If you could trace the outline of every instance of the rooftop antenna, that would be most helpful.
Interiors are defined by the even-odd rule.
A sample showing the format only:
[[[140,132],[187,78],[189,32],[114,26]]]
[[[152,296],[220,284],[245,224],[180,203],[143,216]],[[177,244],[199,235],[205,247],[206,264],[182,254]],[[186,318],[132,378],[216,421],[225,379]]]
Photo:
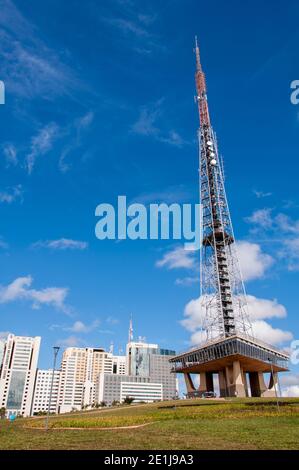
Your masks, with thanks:
[[[132,315],[131,313],[129,327],[128,341],[129,343],[133,341],[133,328]]]

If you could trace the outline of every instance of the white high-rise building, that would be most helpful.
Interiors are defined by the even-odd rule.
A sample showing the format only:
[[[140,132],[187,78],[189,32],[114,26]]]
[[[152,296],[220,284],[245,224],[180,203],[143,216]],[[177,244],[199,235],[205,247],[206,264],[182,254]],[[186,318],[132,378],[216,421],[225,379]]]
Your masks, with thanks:
[[[37,372],[32,409],[32,415],[36,414],[40,412],[48,412],[51,388],[53,373],[52,369],[47,370],[43,370],[39,369]],[[50,411],[52,413],[56,413],[58,406],[58,395],[60,376],[60,370],[55,370],[54,374],[51,400]]]
[[[163,387],[162,383],[155,383],[151,381],[149,377],[133,376],[100,373],[96,386],[96,398],[98,403],[105,402],[108,406],[116,402],[123,402],[127,396],[134,399],[134,403],[142,402],[146,402],[148,403],[163,400]]]
[[[29,416],[31,412],[37,368],[38,359],[41,337],[26,337],[9,334],[5,343],[3,358],[0,374],[0,407],[5,407],[7,411],[8,416],[12,414],[25,416]]]
[[[115,356],[111,353],[107,352],[100,348],[76,348],[72,347],[65,350],[63,355],[61,367],[61,373],[59,389],[58,409],[60,413],[70,412],[74,409],[80,410],[84,406],[90,406],[96,402],[95,391],[95,387],[99,373],[104,373],[108,374],[119,373],[123,374],[125,371],[125,358],[122,356]]]
[[[152,403],[150,402],[161,401],[163,398],[163,386],[161,383],[145,382],[136,382],[131,380],[121,382],[120,399],[121,404],[127,397],[134,398],[135,403],[141,402]],[[135,377],[131,377],[131,379],[138,379]]]
[[[119,356],[114,356],[112,357],[113,363],[113,374],[124,375],[127,373],[127,363],[126,356],[122,356],[118,355]]]

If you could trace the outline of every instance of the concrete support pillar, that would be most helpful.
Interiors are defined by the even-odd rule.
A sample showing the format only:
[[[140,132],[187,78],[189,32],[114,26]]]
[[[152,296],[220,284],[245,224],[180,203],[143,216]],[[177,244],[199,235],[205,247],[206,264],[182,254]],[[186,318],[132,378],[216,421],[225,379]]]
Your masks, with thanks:
[[[249,392],[246,373],[242,368],[242,377],[244,385],[245,391],[245,396],[247,397],[249,396]]]
[[[258,377],[258,373],[256,372],[250,372],[249,375],[249,379],[251,392],[251,396],[254,397],[259,397],[261,396],[260,391]]]
[[[184,377],[186,385],[187,393],[190,393],[195,391],[195,389],[190,373],[184,373]]]
[[[233,388],[233,369],[232,365],[225,367],[225,374],[227,389],[227,396],[235,396]]]
[[[218,373],[219,385],[220,397],[226,397],[228,396],[227,387],[226,383],[225,370],[220,370]]]
[[[273,371],[273,375],[271,372],[270,376],[269,383],[267,388],[262,395],[264,397],[275,397],[277,392],[278,395],[278,373]],[[276,393],[275,391],[276,388]]]
[[[233,366],[233,378],[235,386],[235,396],[240,397],[245,397],[246,395],[244,379],[244,374],[239,361],[234,361]]]
[[[244,374],[242,370],[241,365],[239,361],[234,361],[230,366],[226,366],[226,379],[228,396],[233,397],[245,397],[246,393],[244,379]]]
[[[213,374],[209,372],[206,373],[206,377],[207,391],[210,392],[214,392],[214,391]]]
[[[199,377],[199,389],[200,395],[207,391],[207,387],[206,372],[200,372]]]
[[[213,374],[209,372],[200,372],[200,375],[199,390],[201,396],[204,392],[214,391],[213,378]]]
[[[251,392],[251,396],[254,397],[262,397],[267,395],[265,395],[267,391],[268,390],[264,380],[264,376],[263,372],[251,372],[249,373]],[[270,396],[272,395],[268,395],[266,396]]]

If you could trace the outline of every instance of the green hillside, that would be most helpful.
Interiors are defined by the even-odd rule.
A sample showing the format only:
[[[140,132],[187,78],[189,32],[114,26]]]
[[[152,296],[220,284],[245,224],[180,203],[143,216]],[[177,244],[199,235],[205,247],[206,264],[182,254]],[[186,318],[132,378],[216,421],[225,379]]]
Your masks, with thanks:
[[[115,407],[49,417],[49,431],[44,430],[45,417],[23,419],[21,417],[11,424],[6,420],[0,420],[0,449],[158,449],[294,449],[299,449],[299,399],[281,399],[279,411],[277,411],[275,399],[252,399],[219,401],[199,399]]]

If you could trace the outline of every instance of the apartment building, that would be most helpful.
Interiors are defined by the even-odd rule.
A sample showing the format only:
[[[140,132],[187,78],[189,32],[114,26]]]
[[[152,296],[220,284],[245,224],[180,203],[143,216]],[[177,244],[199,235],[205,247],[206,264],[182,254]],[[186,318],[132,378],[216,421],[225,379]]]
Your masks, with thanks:
[[[95,391],[95,387],[99,373],[112,374],[122,374],[125,370],[125,358],[122,356],[115,357],[112,353],[107,352],[103,349],[99,348],[76,348],[72,347],[65,350],[63,355],[61,367],[61,373],[58,397],[58,409],[61,414],[75,409],[79,410],[84,406],[90,406],[96,402]]]
[[[47,370],[43,370],[39,369],[37,372],[34,393],[32,408],[31,414],[34,415],[40,412],[48,412],[50,397],[53,373],[52,369]],[[58,396],[60,377],[60,371],[56,370],[54,373],[51,401],[50,408],[50,413],[56,413],[58,408]]]
[[[0,407],[5,407],[7,411],[8,416],[12,414],[16,415],[29,416],[31,412],[37,368],[41,337],[26,337],[9,334],[5,343],[1,368],[0,373]]]

